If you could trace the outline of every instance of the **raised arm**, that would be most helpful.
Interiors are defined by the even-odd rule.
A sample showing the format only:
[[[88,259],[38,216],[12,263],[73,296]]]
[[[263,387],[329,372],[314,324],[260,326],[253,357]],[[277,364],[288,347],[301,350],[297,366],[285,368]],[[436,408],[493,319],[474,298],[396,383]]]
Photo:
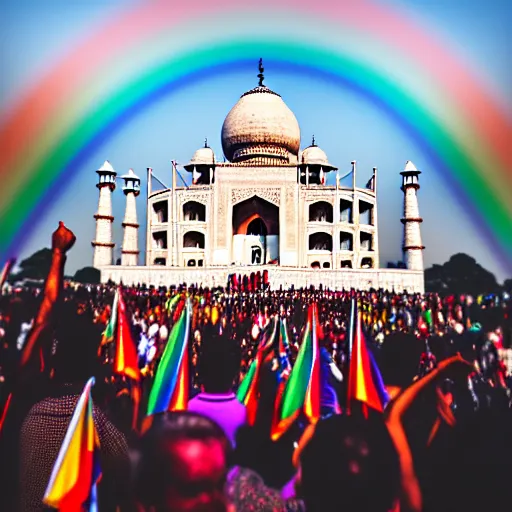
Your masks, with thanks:
[[[50,270],[45,283],[43,300],[40,307],[32,329],[28,337],[21,359],[20,363],[22,367],[32,358],[35,350],[39,343],[42,333],[46,330],[50,323],[53,310],[62,289],[66,252],[74,245],[76,238],[72,231],[65,227],[64,223],[60,221],[58,229],[52,234],[52,258]]]
[[[412,454],[402,422],[403,416],[420,393],[433,382],[449,367],[456,363],[466,365],[469,372],[474,368],[459,355],[457,355],[440,362],[437,368],[405,389],[390,406],[386,413],[386,423],[389,431],[399,455],[400,464],[402,479],[402,493],[407,509],[416,512],[421,512],[422,508],[422,497],[420,487],[414,469],[414,463]]]

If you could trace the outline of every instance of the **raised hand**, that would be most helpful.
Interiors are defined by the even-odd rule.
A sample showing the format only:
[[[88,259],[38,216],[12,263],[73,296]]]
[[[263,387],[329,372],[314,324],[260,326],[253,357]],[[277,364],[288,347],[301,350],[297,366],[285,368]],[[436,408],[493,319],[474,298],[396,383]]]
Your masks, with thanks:
[[[52,238],[52,249],[58,249],[64,253],[71,249],[77,239],[72,231],[65,227],[64,223],[60,220],[58,229],[53,233]]]

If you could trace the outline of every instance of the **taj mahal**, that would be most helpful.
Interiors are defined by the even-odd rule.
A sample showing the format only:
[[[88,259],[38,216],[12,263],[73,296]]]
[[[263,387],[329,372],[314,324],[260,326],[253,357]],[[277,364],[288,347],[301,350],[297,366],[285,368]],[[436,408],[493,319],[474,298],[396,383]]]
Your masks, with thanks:
[[[339,171],[313,139],[309,146],[301,149],[301,134],[298,121],[281,96],[264,84],[264,69],[260,60],[258,85],[242,95],[225,118],[220,135],[225,160],[221,163],[206,142],[183,167],[190,175],[191,185],[178,186],[177,165],[173,162],[170,188],[152,190],[153,169],[147,168],[147,212],[145,225],[146,249],[144,256],[139,253],[139,228],[137,206],[141,180],[132,169],[121,177],[126,203],[121,261],[114,265],[112,194],[116,187],[117,173],[107,160],[97,172],[99,196],[94,247],[93,266],[100,270],[102,282],[111,281],[128,285],[142,283],[160,286],[196,283],[203,286],[225,286],[230,276],[266,271],[271,287],[291,287],[322,286],[333,290],[382,288],[397,291],[424,292],[423,251],[420,228],[422,221],[418,209],[419,170],[408,160],[400,174],[404,203],[404,213],[401,220],[403,232],[403,268],[380,268],[378,225],[378,177],[376,168],[367,173],[365,188],[356,187],[356,162],[351,162],[352,186],[341,186]],[[327,185],[327,177],[335,175],[334,185]]]

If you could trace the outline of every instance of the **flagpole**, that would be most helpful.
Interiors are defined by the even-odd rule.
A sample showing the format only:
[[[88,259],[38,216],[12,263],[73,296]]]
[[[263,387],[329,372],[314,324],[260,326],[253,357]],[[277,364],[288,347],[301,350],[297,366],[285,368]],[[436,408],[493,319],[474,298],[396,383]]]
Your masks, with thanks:
[[[352,161],[352,187],[353,191],[352,195],[353,199],[352,206],[352,221],[355,225],[359,225],[359,205],[356,196],[356,161]],[[352,246],[355,261],[353,265],[354,269],[359,267],[360,236],[353,238],[353,248]]]
[[[352,298],[351,305],[350,319],[349,330],[349,359],[351,358],[352,350],[354,335],[354,331],[355,303],[355,298]]]
[[[148,266],[150,265],[150,260],[151,238],[150,240],[151,225],[150,204],[149,199],[152,192],[152,168],[148,167],[147,170],[147,188],[146,211],[146,242],[145,261],[145,265]]]
[[[373,190],[375,199],[375,203],[373,209],[373,218],[371,220],[375,228],[374,235],[374,245],[373,249],[375,254],[374,268],[380,268],[380,253],[379,248],[378,225],[378,209],[377,186],[377,167],[373,167]]]
[[[176,189],[176,161],[172,160],[172,219],[172,233],[171,231],[172,239],[171,244],[172,242],[171,258],[172,266],[177,266],[177,232],[176,234],[177,226],[177,213],[176,202],[177,198]]]
[[[351,306],[349,320],[349,327],[348,350],[347,359],[345,367],[345,380],[347,384],[347,390],[345,406],[345,410],[347,415],[351,415],[350,390],[350,381],[351,383],[350,369],[352,361],[352,351],[354,335],[354,323],[355,303],[355,299],[356,298],[352,297],[351,302]]]

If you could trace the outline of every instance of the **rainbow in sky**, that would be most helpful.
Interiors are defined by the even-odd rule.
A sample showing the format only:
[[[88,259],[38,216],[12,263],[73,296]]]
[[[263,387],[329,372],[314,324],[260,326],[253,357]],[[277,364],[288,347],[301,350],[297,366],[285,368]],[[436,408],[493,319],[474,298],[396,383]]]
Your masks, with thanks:
[[[53,67],[2,115],[0,127],[0,229],[0,264],[18,251],[51,201],[61,192],[67,181],[57,178],[77,172],[83,162],[136,114],[164,96],[192,82],[264,57],[265,62],[297,72],[308,70],[356,90],[387,112],[400,128],[405,130],[429,158],[429,163],[456,193],[502,264],[512,271],[512,124],[501,111],[500,103],[507,100],[493,96],[451,50],[448,42],[441,40],[395,9],[369,1],[246,0],[243,4],[230,0],[203,1],[196,2],[150,1],[131,5],[114,19],[108,19]]]

